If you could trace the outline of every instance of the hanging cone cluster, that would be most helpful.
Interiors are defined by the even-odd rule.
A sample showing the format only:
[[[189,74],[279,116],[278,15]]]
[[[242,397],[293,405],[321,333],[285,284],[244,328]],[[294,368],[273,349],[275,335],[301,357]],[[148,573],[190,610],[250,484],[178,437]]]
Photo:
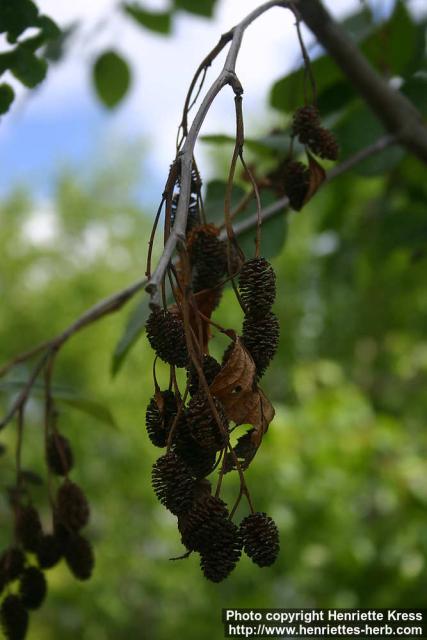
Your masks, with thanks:
[[[48,419],[50,431],[47,436],[45,445],[45,461],[49,473],[53,474],[52,481],[60,482],[53,505],[53,515],[54,526],[52,532],[44,532],[38,510],[32,503],[27,478],[38,478],[33,472],[22,473],[17,487],[11,488],[9,497],[14,516],[14,534],[15,544],[4,551],[0,557],[0,592],[6,592],[0,607],[0,623],[6,638],[12,640],[25,638],[29,623],[29,613],[42,605],[46,597],[48,589],[45,571],[57,565],[64,556],[72,570],[72,566],[68,560],[70,541],[76,537],[81,541],[79,547],[75,547],[73,562],[78,566],[79,561],[87,566],[87,547],[91,548],[89,543],[78,533],[89,521],[89,505],[83,490],[68,478],[68,474],[74,466],[74,460],[70,442],[56,430],[56,412],[52,411],[55,423]],[[94,565],[94,558],[92,551],[90,569],[81,569],[78,576],[77,571],[73,571],[75,576],[83,579],[89,577]]]
[[[285,192],[289,199],[289,204],[294,210],[299,211],[302,207],[309,190],[310,180],[310,173],[308,168],[303,163],[296,161],[291,161],[286,164],[283,175],[284,186]]]
[[[205,225],[194,228],[190,235],[188,245],[193,271],[193,291],[196,293],[208,289],[212,289],[218,286],[224,278],[227,272],[227,247],[225,241],[219,239],[219,229],[213,225]]]
[[[177,313],[157,307],[151,312],[146,325],[147,336],[151,346],[159,358],[171,365],[178,367],[182,367],[186,366],[188,359],[188,355],[183,324]]]
[[[270,311],[275,300],[276,294],[276,278],[275,273],[270,263],[264,257],[257,257],[247,260],[242,266],[239,277],[239,290],[242,301],[249,315],[253,317],[259,317]]]
[[[10,594],[3,601],[0,608],[0,621],[3,632],[5,636],[8,640],[23,640],[25,637],[27,632],[29,620],[29,616],[28,612],[19,596]]]
[[[157,460],[152,469],[152,485],[155,493],[159,501],[174,514],[177,515],[186,511],[190,508],[194,495],[194,487],[195,483],[190,471],[183,461],[173,452],[169,452]]]
[[[271,311],[263,317],[258,317],[246,316],[243,323],[242,339],[245,346],[251,355],[254,361],[258,380],[263,376],[271,362],[277,350],[279,338],[279,323],[277,318]]]
[[[26,609],[37,609],[42,605],[47,593],[47,586],[46,579],[43,572],[36,567],[32,566],[26,568],[21,575],[19,583],[19,593],[22,603]]]
[[[274,415],[274,410],[258,384],[276,352],[278,341],[278,322],[271,310],[276,298],[276,277],[272,266],[265,258],[258,255],[246,260],[235,238],[221,239],[220,228],[208,223],[193,224],[191,199],[186,238],[179,241],[177,264],[169,272],[162,286],[170,288],[176,302],[167,309],[154,307],[146,324],[148,341],[158,357],[170,366],[170,387],[166,390],[160,391],[154,370],[155,391],[146,410],[146,430],[151,443],[157,447],[166,447],[166,451],[154,464],[152,470],[152,486],[158,501],[177,517],[182,542],[190,553],[199,553],[201,570],[208,580],[218,582],[226,578],[237,564],[241,556],[243,541],[240,529],[232,520],[227,506],[218,493],[211,495],[211,486],[207,478],[217,469],[221,480],[225,473],[238,471],[241,485],[238,503],[243,495],[250,499],[240,473],[249,466]],[[238,336],[234,330],[217,327],[210,318],[220,299],[225,282],[238,276],[238,298],[245,313],[242,336]],[[232,340],[220,363],[208,352],[213,332],[218,329]],[[230,442],[231,423],[251,425],[252,429],[233,446]],[[192,191],[197,192],[197,203],[201,201],[199,174],[192,173]],[[180,387],[182,379],[176,375],[175,367],[186,367],[185,390]],[[177,194],[165,194],[174,199],[172,219],[176,215]]]
[[[206,381],[208,385],[212,384],[214,379],[221,369],[221,366],[216,359],[209,355],[204,355],[201,364]],[[201,385],[200,384],[199,375],[193,363],[190,363],[187,372],[187,378],[189,394],[192,396],[196,394],[199,390]]]
[[[269,566],[274,563],[279,552],[279,537],[277,527],[273,519],[266,514],[257,512],[248,516],[240,523],[240,530],[243,541],[244,552],[251,558],[254,563],[261,567]]]
[[[71,471],[74,465],[74,459],[72,449],[69,440],[55,431],[47,438],[46,453],[46,458],[49,469],[53,473],[60,476],[65,476]]]
[[[206,395],[203,391],[199,391],[191,400],[189,404],[186,417],[190,434],[201,448],[211,451],[218,451],[226,446],[229,425],[223,408],[220,402],[216,399],[212,400],[219,418],[219,425]]]
[[[338,158],[339,152],[339,146],[333,133],[327,129],[321,126],[320,115],[318,109],[313,105],[310,105],[298,108],[293,117],[292,134],[299,139],[300,142],[305,145],[316,155],[322,158],[334,161]]]
[[[149,438],[153,445],[159,447],[165,447],[166,445],[168,436],[178,410],[177,402],[174,394],[168,390],[156,392],[156,394],[150,401],[146,411],[146,425]]]

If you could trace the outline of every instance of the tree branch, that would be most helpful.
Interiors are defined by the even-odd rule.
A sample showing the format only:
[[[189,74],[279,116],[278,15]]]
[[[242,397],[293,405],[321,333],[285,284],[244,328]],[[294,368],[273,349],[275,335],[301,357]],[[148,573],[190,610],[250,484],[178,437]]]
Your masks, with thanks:
[[[100,301],[87,310],[61,333],[20,354],[5,364],[0,370],[0,377],[4,376],[11,369],[18,364],[26,361],[44,351],[48,351],[53,348],[58,349],[67,340],[82,329],[92,324],[99,319],[119,310],[147,285],[147,280],[138,280],[138,281]],[[344,173],[361,161],[378,153],[397,142],[395,137],[388,135],[379,139],[373,144],[358,152],[330,171],[327,176],[326,182],[330,182]],[[283,212],[288,206],[289,202],[287,197],[282,197],[271,205],[261,210],[260,215],[261,223]],[[237,224],[233,225],[234,234],[238,236],[247,231],[256,227],[258,220],[258,214],[254,214]],[[226,232],[224,228],[221,234],[222,239],[226,237]],[[236,211],[241,207],[238,203]],[[235,210],[230,214],[233,218]]]
[[[345,31],[332,17],[319,0],[296,0],[295,4],[301,17],[316,37],[318,41],[335,61],[388,131],[396,136],[401,144],[414,154],[422,161],[427,164],[427,129],[423,123],[421,115],[412,103],[402,94],[394,90],[389,84],[371,65]]]
[[[236,95],[240,95],[243,91],[235,72],[236,63],[244,32],[250,24],[268,10],[274,7],[288,8],[290,3],[283,1],[271,0],[253,11],[229,32],[223,36],[214,52],[219,51],[223,48],[222,43],[231,39],[230,47],[222,70],[207,92],[194,118],[183,146],[176,159],[179,169],[180,194],[174,224],[163,250],[162,254],[155,270],[146,286],[146,291],[150,294],[152,305],[158,305],[160,301],[159,289],[171,260],[178,242],[185,239],[185,234],[191,185],[191,173],[194,149],[201,127],[212,104],[219,92],[227,85],[231,85]],[[211,51],[208,59],[211,63],[214,57]]]

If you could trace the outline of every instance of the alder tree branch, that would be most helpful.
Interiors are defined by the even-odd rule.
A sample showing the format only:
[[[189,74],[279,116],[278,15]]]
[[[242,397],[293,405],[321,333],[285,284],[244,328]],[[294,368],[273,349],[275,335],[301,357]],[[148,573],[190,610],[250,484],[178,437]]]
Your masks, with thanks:
[[[140,279],[127,287],[101,300],[87,310],[67,327],[63,332],[18,355],[6,363],[0,370],[0,378],[15,366],[30,359],[42,352],[48,352],[52,350],[57,350],[72,336],[102,318],[122,309],[136,294],[144,289],[147,283],[147,279]],[[397,139],[389,134],[379,139],[374,143],[358,152],[330,171],[327,175],[325,185],[354,167],[361,161],[378,153],[390,146],[397,143]],[[289,204],[288,197],[283,197],[260,211],[259,216],[262,223],[280,214],[284,214]],[[234,235],[238,236],[251,229],[255,229],[258,223],[258,212],[239,223],[233,225]],[[37,370],[36,378],[45,361],[44,356]],[[239,203],[231,214],[231,218],[241,208]],[[226,239],[226,232],[223,228],[220,238]]]
[[[181,123],[182,137],[173,166],[180,186],[179,198],[173,226],[168,236],[161,256],[153,273],[146,279],[141,279],[91,307],[58,335],[13,358],[0,369],[1,377],[16,365],[41,354],[26,383],[6,416],[0,423],[0,428],[12,419],[25,403],[33,385],[46,363],[63,345],[71,336],[100,319],[123,308],[128,301],[145,288],[151,298],[151,305],[158,305],[166,272],[171,265],[177,243],[184,242],[190,196],[194,150],[202,124],[217,95],[226,85],[230,85],[236,98],[241,98],[243,90],[234,70],[245,30],[261,15],[273,7],[289,8],[297,17],[298,22],[302,18],[315,34],[320,42],[337,61],[391,133],[356,154],[329,172],[327,181],[334,179],[364,159],[396,143],[402,144],[423,160],[427,162],[427,132],[416,109],[406,98],[392,90],[389,86],[370,66],[340,27],[334,22],[318,0],[296,0],[292,2],[272,0],[257,8],[232,29],[221,37],[219,42],[199,66],[188,91]],[[207,91],[189,129],[188,114],[202,88],[207,68],[229,42],[230,47],[223,67],[219,75]],[[231,232],[237,236],[282,212],[290,204],[285,196],[268,207],[232,226]],[[200,86],[195,99],[191,96],[201,76]],[[169,191],[173,186],[171,177],[166,184]],[[234,212],[230,212],[230,221],[239,209],[239,204]],[[222,237],[226,238],[226,229],[222,230]],[[153,236],[150,240],[150,252],[153,241]],[[163,194],[163,201],[170,196]]]
[[[159,291],[167,270],[179,241],[184,241],[191,187],[191,172],[195,145],[202,125],[208,112],[217,96],[226,85],[230,85],[236,95],[241,95],[243,90],[235,72],[236,62],[245,30],[258,18],[264,13],[274,7],[290,8],[290,3],[283,1],[271,0],[253,11],[229,32],[223,36],[217,46],[208,57],[209,65],[230,39],[230,47],[223,67],[219,75],[209,88],[194,118],[182,148],[178,153],[176,160],[178,167],[180,187],[180,194],[174,223],[156,268],[146,286],[146,290],[150,295],[152,305],[160,305]],[[204,68],[202,64],[195,76],[196,79]],[[186,121],[186,111],[182,120]],[[186,104],[191,100],[188,96]],[[196,84],[193,79],[192,87]]]
[[[313,33],[318,41],[341,69],[388,131],[396,136],[399,142],[423,162],[427,164],[427,128],[423,123],[422,116],[410,100],[400,93],[392,88],[385,78],[380,75],[372,66],[340,24],[335,21],[323,5],[320,0],[295,0],[295,5],[302,19]]]

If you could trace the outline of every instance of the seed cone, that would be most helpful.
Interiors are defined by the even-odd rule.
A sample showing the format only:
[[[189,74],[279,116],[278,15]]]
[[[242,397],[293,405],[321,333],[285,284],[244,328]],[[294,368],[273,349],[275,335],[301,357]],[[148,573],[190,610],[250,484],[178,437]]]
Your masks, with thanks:
[[[308,192],[310,181],[310,173],[308,168],[301,162],[292,161],[287,164],[284,171],[284,186],[285,192],[289,199],[290,206],[294,209],[298,211],[302,208],[306,196]]]
[[[74,534],[69,537],[65,547],[65,552],[64,554],[66,562],[70,570],[77,579],[82,580],[86,580],[90,578],[94,569],[95,561],[92,545],[86,538],[78,534]]]
[[[262,316],[270,311],[276,296],[276,277],[273,269],[269,262],[263,257],[256,257],[246,261],[242,267],[239,278],[239,288],[241,297],[244,305],[251,316],[256,317]]]
[[[206,289],[210,289],[219,284],[224,277],[227,271],[227,256],[226,243],[218,238],[219,231],[214,225],[205,225],[194,228],[191,234],[188,243],[191,261],[193,268],[193,289],[195,293]]]
[[[57,497],[57,515],[60,522],[73,531],[78,531],[88,523],[90,515],[89,505],[86,497],[83,491],[78,485],[71,481],[65,480],[58,490]]]
[[[227,519],[229,514],[226,504],[220,499],[211,495],[204,495],[196,501],[188,512],[178,519],[178,527],[182,537],[181,538],[182,542],[187,549],[193,551],[199,551],[208,550],[213,540],[221,529],[223,524]]]
[[[240,529],[243,540],[244,550],[254,563],[261,567],[268,566],[274,563],[279,551],[279,538],[277,526],[272,518],[263,513],[258,512],[248,516],[241,522]]]
[[[213,582],[219,582],[225,579],[235,567],[241,556],[242,541],[239,529],[230,519],[222,521],[221,527],[219,527],[211,545],[201,553],[201,566],[204,576],[209,580]]]
[[[309,105],[297,109],[293,117],[292,130],[292,134],[298,137],[300,142],[303,144],[308,144],[312,141],[321,125],[319,111],[314,105]]]
[[[327,129],[323,128],[319,128],[310,146],[310,148],[314,154],[322,158],[334,161],[337,160],[339,153],[339,145],[333,133]]]
[[[15,580],[23,571],[25,563],[25,555],[19,547],[11,547],[5,551],[4,551],[0,558],[0,570],[6,583]]]
[[[188,359],[188,355],[183,324],[178,315],[168,310],[161,309],[157,307],[151,313],[146,324],[147,336],[151,346],[158,356],[167,363],[179,367],[184,367],[187,363]]]
[[[201,447],[193,438],[189,430],[188,423],[184,415],[178,426],[174,439],[174,450],[178,456],[183,461],[190,471],[193,476],[198,479],[203,478],[210,474],[215,466],[216,456],[216,452]]]
[[[60,560],[62,556],[62,546],[58,537],[53,534],[45,534],[40,539],[37,546],[36,551],[37,558],[40,568],[47,569],[54,567]]]
[[[216,360],[216,359],[209,355],[203,355],[202,367],[208,386],[212,383],[214,379],[221,369],[221,365]],[[187,371],[187,379],[189,387],[189,392],[191,396],[195,395],[199,389],[199,376],[193,363],[191,363]]]
[[[263,376],[276,352],[278,346],[279,334],[279,323],[277,318],[271,311],[262,318],[254,318],[250,316],[246,316],[243,323],[243,336],[242,334],[243,343],[250,353],[254,361],[258,380]]]
[[[159,392],[151,399],[146,410],[146,426],[148,435],[153,445],[159,447],[165,447],[166,445],[168,436],[178,410],[177,403],[175,396],[171,391],[167,390]]]
[[[28,609],[38,609],[44,601],[47,591],[47,585],[44,573],[35,567],[27,567],[21,576],[19,584],[19,592],[23,605]]]
[[[180,457],[174,452],[170,452],[159,458],[154,464],[152,471],[152,486],[157,497],[160,502],[175,515],[187,511],[191,506],[194,494],[194,481],[188,468]]]
[[[8,640],[22,640],[25,638],[29,621],[29,615],[22,602],[19,596],[15,595],[8,595],[3,602],[0,609],[0,619],[2,628],[5,635]]]
[[[63,476],[67,474],[74,467],[74,459],[73,454],[69,440],[63,436],[57,433],[53,433],[48,439],[46,449],[46,459],[50,470],[56,475]]]
[[[31,551],[35,551],[39,540],[42,534],[42,526],[38,512],[32,505],[23,507],[19,507],[16,513],[15,528],[15,533],[17,538],[25,549]]]
[[[212,451],[217,451],[223,448],[226,444],[227,440],[226,435],[228,432],[228,423],[223,406],[215,397],[213,400],[222,426],[220,427],[212,411],[209,401],[203,391],[199,391],[191,400],[188,407],[187,416],[187,421],[190,434],[199,445],[203,448]]]

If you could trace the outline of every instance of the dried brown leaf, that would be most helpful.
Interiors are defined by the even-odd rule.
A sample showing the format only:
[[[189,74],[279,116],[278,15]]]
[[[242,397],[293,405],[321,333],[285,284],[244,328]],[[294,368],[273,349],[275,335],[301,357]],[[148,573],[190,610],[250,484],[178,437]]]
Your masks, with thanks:
[[[310,178],[309,187],[306,195],[304,199],[303,205],[305,205],[314,195],[320,187],[326,178],[326,173],[322,166],[318,163],[316,159],[307,151],[307,155],[309,164]]]
[[[252,390],[253,382],[255,374],[255,365],[252,358],[249,353],[243,345],[239,337],[236,337],[232,348],[224,365],[213,381],[210,387],[212,394],[219,398],[224,403],[225,398],[235,399],[248,390]]]

